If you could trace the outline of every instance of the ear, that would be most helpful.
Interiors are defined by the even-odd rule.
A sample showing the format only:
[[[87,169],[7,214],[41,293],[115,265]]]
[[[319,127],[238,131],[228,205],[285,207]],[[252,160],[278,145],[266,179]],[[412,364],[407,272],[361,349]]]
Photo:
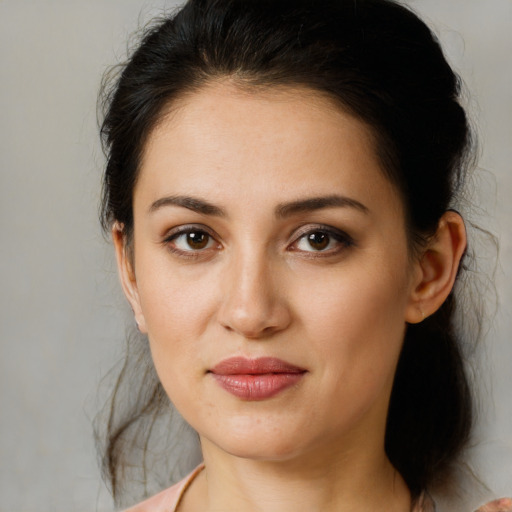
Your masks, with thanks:
[[[131,253],[131,249],[127,246],[127,242],[125,233],[121,224],[115,223],[112,228],[112,237],[115,249],[118,271],[124,293],[130,304],[134,314],[135,320],[141,333],[147,333],[145,318],[142,312],[139,294],[133,266],[133,257]]]
[[[460,262],[465,250],[467,241],[465,228],[463,219],[459,214],[453,211],[447,211],[441,218],[436,232],[416,263],[410,299],[406,312],[406,323],[419,323],[439,309],[452,290],[457,274]]]

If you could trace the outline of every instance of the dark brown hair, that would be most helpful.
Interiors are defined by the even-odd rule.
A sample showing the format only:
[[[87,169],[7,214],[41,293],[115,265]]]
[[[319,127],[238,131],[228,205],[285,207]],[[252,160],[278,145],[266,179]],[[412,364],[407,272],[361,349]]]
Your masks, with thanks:
[[[471,145],[471,136],[464,110],[459,103],[460,81],[448,64],[433,33],[411,10],[391,0],[189,0],[175,15],[164,18],[146,32],[139,45],[105,97],[105,114],[101,133],[107,157],[103,191],[102,224],[107,231],[115,220],[122,224],[129,238],[133,227],[132,197],[144,145],[153,128],[172,101],[216,79],[228,77],[241,87],[303,86],[330,96],[344,109],[365,122],[373,132],[383,171],[397,187],[404,202],[411,246],[417,248],[435,232],[441,215],[452,206],[463,183]],[[453,293],[437,312],[421,324],[408,326],[392,392],[386,434],[386,452],[415,496],[448,475],[451,465],[467,442],[472,426],[472,401],[461,350],[462,341],[454,327],[455,298]],[[142,447],[151,434],[151,427],[168,401],[149,362],[129,352],[111,403],[103,463],[115,497],[119,495],[124,456],[139,435]],[[120,390],[124,385],[136,385],[129,371],[139,372],[141,364],[147,376],[137,381],[140,391],[126,408],[121,407]]]

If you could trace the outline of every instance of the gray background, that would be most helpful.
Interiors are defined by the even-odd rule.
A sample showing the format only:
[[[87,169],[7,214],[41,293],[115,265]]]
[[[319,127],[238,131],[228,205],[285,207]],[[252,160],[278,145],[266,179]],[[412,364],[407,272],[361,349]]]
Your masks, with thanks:
[[[0,0],[0,412],[0,511],[100,511],[112,509],[110,499],[99,479],[90,420],[97,406],[96,392],[99,380],[118,358],[123,344],[126,310],[115,275],[111,247],[103,240],[97,220],[102,156],[98,143],[95,102],[101,76],[107,66],[124,59],[128,34],[170,2],[125,0]],[[490,486],[492,495],[512,494],[512,402],[511,398],[512,328],[512,245],[510,226],[512,222],[512,0],[410,0],[410,4],[427,19],[445,44],[451,61],[462,74],[472,95],[468,105],[480,131],[482,150],[484,221],[500,239],[500,264],[496,273],[499,307],[482,350],[479,383],[483,405],[477,443],[471,454],[473,463]]]

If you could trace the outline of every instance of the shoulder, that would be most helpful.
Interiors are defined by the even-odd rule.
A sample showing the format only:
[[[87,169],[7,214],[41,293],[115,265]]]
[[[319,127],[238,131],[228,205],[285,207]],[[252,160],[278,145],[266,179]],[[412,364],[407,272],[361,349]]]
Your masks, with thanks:
[[[500,498],[502,499],[495,500],[479,508],[476,512],[512,512],[512,498]]]
[[[475,512],[512,512],[512,498],[502,498],[490,502],[478,508]],[[437,512],[438,510],[434,501],[426,492],[420,496],[420,498],[412,512]]]
[[[175,512],[177,506],[184,492],[204,466],[202,464],[197,467],[181,481],[146,500],[124,511],[125,512]]]
[[[174,512],[178,501],[182,493],[181,482],[163,491],[140,503],[124,511],[125,512]]]

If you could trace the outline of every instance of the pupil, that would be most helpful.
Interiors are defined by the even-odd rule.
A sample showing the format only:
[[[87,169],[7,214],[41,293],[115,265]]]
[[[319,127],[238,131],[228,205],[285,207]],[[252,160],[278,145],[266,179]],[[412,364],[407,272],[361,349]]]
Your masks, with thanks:
[[[321,250],[326,248],[329,243],[329,237],[326,233],[317,232],[315,233],[311,233],[308,238],[309,243],[311,247],[317,250]]]
[[[203,249],[207,245],[208,241],[208,236],[204,233],[191,232],[193,233],[188,233],[187,238],[187,242],[190,247],[194,249]]]

